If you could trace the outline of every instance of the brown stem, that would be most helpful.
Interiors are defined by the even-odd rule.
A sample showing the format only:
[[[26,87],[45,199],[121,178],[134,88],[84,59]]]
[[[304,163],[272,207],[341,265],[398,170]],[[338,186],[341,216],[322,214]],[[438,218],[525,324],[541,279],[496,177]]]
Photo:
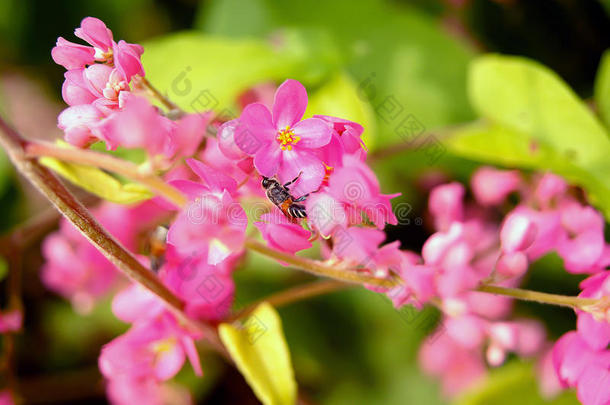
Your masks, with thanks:
[[[528,290],[516,288],[512,288],[493,285],[482,285],[477,288],[477,291],[506,296],[522,300],[536,302],[543,304],[548,304],[574,308],[575,309],[582,309],[583,307],[593,305],[599,302],[598,299],[574,297],[547,293]]]
[[[138,82],[150,95],[156,99],[176,118],[178,118],[186,114],[185,112],[157,89],[144,77],[139,77]]]
[[[299,301],[339,290],[348,288],[353,286],[353,284],[348,284],[340,281],[330,280],[325,280],[301,285],[278,292],[263,298],[252,303],[228,317],[224,322],[231,322],[248,316],[263,302],[267,302],[276,308],[290,304]]]
[[[160,299],[186,324],[199,328],[220,353],[227,353],[221,344],[214,328],[206,324],[188,319],[183,313],[184,303],[167,288],[157,277],[154,273],[145,267],[96,221],[87,209],[71,194],[51,171],[26,155],[27,142],[0,117],[0,143],[7,152],[14,165],[90,242],[111,262],[130,279],[146,288]]]
[[[251,238],[246,240],[245,246],[250,249],[273,259],[290,264],[297,268],[315,275],[330,278],[348,283],[357,284],[367,284],[376,286],[389,288],[397,286],[402,283],[396,279],[382,279],[354,270],[344,270],[338,269],[318,261],[300,257],[273,249]]]
[[[26,158],[39,157],[52,157],[63,161],[102,168],[122,175],[147,186],[179,207],[185,206],[187,202],[186,198],[181,192],[165,182],[160,178],[153,174],[145,172],[133,163],[104,153],[82,149],[61,147],[48,143],[29,143],[24,146]]]

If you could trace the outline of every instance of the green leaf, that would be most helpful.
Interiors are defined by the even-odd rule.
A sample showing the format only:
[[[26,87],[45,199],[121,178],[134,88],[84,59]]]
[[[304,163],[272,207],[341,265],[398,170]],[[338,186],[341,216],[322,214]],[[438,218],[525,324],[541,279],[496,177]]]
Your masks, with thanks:
[[[454,405],[486,405],[490,404],[499,405],[512,405],[517,402],[521,405],[577,405],[579,402],[573,392],[564,392],[553,399],[549,400],[545,400],[540,395],[536,376],[532,365],[527,363],[513,362],[493,371],[489,376],[459,398],[454,403]]]
[[[220,337],[240,371],[260,401],[267,405],[291,405],[296,403],[297,387],[292,367],[289,350],[285,339],[279,315],[271,305],[265,302],[260,305],[248,318],[243,325],[237,326],[222,323],[219,327]]]
[[[318,33],[313,41],[306,40],[299,33],[288,31],[282,35],[283,46],[273,46],[265,41],[253,39],[233,39],[208,36],[195,32],[184,32],[164,37],[144,43],[146,51],[143,57],[143,61],[147,76],[155,87],[188,112],[198,112],[212,109],[226,113],[237,114],[234,103],[237,96],[252,86],[267,81],[283,81],[288,78],[294,78],[309,84],[319,81],[337,63],[333,45],[329,37]]]
[[[368,100],[360,95],[356,85],[351,77],[348,74],[344,73],[335,76],[326,82],[313,93],[309,96],[309,102],[306,115],[313,115],[318,114],[335,116],[351,120],[360,124],[365,128],[363,138],[368,148],[373,148],[376,131],[376,126],[374,112]]]
[[[454,136],[444,141],[452,151],[463,156],[492,163],[553,171],[565,177],[570,181],[583,187],[588,192],[591,202],[603,210],[607,218],[610,218],[610,144],[606,130],[578,97],[552,72],[537,63],[522,58],[492,55],[479,58],[472,65],[469,76],[469,92],[472,104],[482,117],[487,119],[486,123],[471,125],[456,131]]]
[[[129,204],[134,203],[152,198],[154,195],[149,189],[142,185],[134,183],[129,183],[123,184],[111,175],[95,167],[64,162],[54,158],[48,157],[44,157],[40,159],[40,163],[51,169],[74,184],[96,195],[105,200],[121,204]]]
[[[207,33],[247,37],[269,35],[287,25],[303,30],[313,27],[325,30],[337,41],[344,69],[348,71],[358,85],[358,92],[361,97],[367,98],[376,113],[378,134],[376,146],[393,145],[403,141],[396,128],[410,115],[414,117],[428,130],[471,119],[473,115],[466,96],[465,86],[468,62],[474,53],[445,31],[437,20],[402,2],[389,2],[385,0],[354,1],[350,0],[312,0],[304,2],[288,2],[273,0],[219,0],[202,4],[196,25]],[[416,156],[402,162],[412,162],[415,157],[425,161],[425,157]],[[247,14],[234,12],[245,8],[249,10]]]
[[[596,78],[594,92],[594,97],[600,116],[606,125],[607,128],[610,128],[610,49],[603,54],[601,59]]]

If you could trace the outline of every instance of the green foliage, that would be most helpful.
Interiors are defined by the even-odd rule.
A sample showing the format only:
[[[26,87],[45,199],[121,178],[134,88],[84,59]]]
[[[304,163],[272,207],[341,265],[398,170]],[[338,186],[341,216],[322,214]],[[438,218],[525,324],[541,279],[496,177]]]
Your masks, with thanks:
[[[594,98],[601,118],[605,123],[607,128],[610,128],[610,50],[605,52],[601,59],[595,83]]]
[[[363,138],[368,148],[374,148],[374,144],[376,132],[376,125],[374,113],[368,101],[362,98],[358,91],[357,87],[353,80],[349,75],[345,74],[339,74],[327,81],[314,92],[310,98],[306,115],[312,115],[319,114],[335,116],[354,121],[360,123],[365,129]]]
[[[238,368],[261,402],[266,405],[289,405],[296,404],[297,388],[288,347],[283,332],[280,318],[275,309],[269,303],[262,303],[244,322],[243,326],[236,326],[228,324],[221,324],[218,329],[221,340],[230,353]]]
[[[329,2],[324,0],[289,2],[274,0],[224,0],[209,3],[199,16],[199,28],[209,33],[234,37],[250,37],[271,34],[281,27],[293,27],[306,30],[312,27],[324,27],[338,43],[344,67],[357,81],[360,98],[368,100],[378,113],[377,117],[380,139],[378,146],[402,142],[396,130],[406,116],[412,114],[425,128],[430,129],[470,119],[473,115],[468,105],[464,85],[468,62],[473,54],[465,46],[441,30],[437,21],[410,7],[379,0],[354,2],[347,0]],[[393,113],[388,113],[389,103],[395,102],[397,106]]]
[[[548,400],[543,399],[540,394],[537,381],[537,377],[531,364],[521,363],[516,361],[495,370],[480,384],[469,391],[455,401],[455,405],[486,405],[490,404],[499,405],[513,405],[518,400],[519,405],[577,405],[579,402],[573,392],[565,392],[555,398]]]
[[[610,141],[606,130],[578,97],[553,73],[541,65],[523,58],[489,55],[478,58],[471,66],[468,85],[471,102],[481,117],[486,118],[483,123],[467,126],[459,130],[447,141],[451,151],[466,157],[497,164],[552,171],[583,187],[588,192],[591,202],[604,211],[606,217],[610,217]]]
[[[238,115],[234,103],[237,96],[253,85],[270,80],[281,81],[289,77],[297,78],[309,84],[319,81],[336,61],[332,60],[334,52],[322,49],[333,45],[325,38],[319,35],[316,41],[308,42],[297,33],[286,32],[283,38],[286,42],[282,45],[274,47],[269,43],[256,39],[240,40],[206,36],[196,32],[183,32],[147,42],[143,60],[147,75],[162,92],[188,112],[198,112],[211,109],[229,115]]]

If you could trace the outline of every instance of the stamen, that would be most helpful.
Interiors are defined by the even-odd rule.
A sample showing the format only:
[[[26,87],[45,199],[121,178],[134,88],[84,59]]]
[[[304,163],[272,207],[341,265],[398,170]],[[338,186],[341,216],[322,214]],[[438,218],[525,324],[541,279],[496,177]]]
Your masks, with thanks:
[[[280,144],[280,148],[283,150],[287,150],[291,151],[294,145],[300,141],[301,137],[295,135],[290,126],[286,126],[286,128],[279,131],[276,139]]]

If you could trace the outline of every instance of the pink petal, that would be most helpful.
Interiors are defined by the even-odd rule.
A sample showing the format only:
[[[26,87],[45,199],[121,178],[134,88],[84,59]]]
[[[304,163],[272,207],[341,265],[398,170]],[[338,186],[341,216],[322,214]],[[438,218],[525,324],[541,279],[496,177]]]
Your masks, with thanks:
[[[159,342],[160,344],[164,345],[166,344],[171,345],[169,348],[161,350],[156,354],[155,370],[155,375],[159,380],[164,381],[172,378],[179,372],[183,365],[185,360],[185,353],[182,347],[176,342],[171,343]],[[153,342],[152,345],[155,345],[157,342]]]
[[[69,70],[82,68],[90,64],[94,63],[94,58],[95,50],[90,47],[77,44],[68,41],[61,37],[59,37],[57,41],[57,45],[52,49],[51,54],[52,57],[55,62]]]
[[[588,367],[583,372],[577,384],[577,392],[579,400],[585,405],[606,405],[610,404],[610,372],[607,368],[595,367]]]
[[[73,106],[92,103],[98,96],[89,90],[83,76],[83,69],[77,69],[66,72],[64,76],[66,79],[62,86],[62,97],[68,105]]]
[[[274,140],[276,136],[276,130],[272,123],[271,114],[265,106],[259,103],[255,103],[247,106],[243,111],[239,119],[241,125],[235,126],[234,135],[235,142],[240,149],[246,154],[253,155],[266,148],[266,146]]]
[[[111,74],[113,70],[110,66],[103,64],[94,64],[85,69],[83,73],[85,83],[86,83],[90,91],[95,94],[99,97],[103,97],[103,92],[110,78]]]
[[[185,161],[191,169],[198,175],[207,187],[211,190],[221,191],[226,190],[231,194],[235,193],[237,189],[237,182],[232,178],[219,171],[214,169],[207,165],[193,158],[190,158]]]
[[[272,142],[272,143],[263,148],[258,151],[254,157],[254,166],[261,175],[268,177],[273,177],[277,173],[280,166],[282,155],[280,147],[277,143]]]
[[[295,80],[289,79],[279,86],[275,94],[272,113],[274,126],[277,130],[289,127],[293,127],[296,123],[300,121],[304,114],[307,106],[308,100],[306,89],[302,84]]]
[[[293,126],[293,131],[295,136],[299,136],[301,138],[295,146],[297,148],[306,148],[313,149],[322,147],[326,145],[330,142],[332,134],[331,130],[328,127],[323,121],[315,118],[311,118],[299,122]]]
[[[600,350],[605,349],[610,341],[610,323],[603,321],[596,321],[590,313],[581,312],[578,316],[577,326],[579,334],[593,349]]]
[[[87,17],[81,21],[81,26],[75,30],[75,35],[103,51],[111,50],[113,42],[112,33],[101,20],[93,17]]]
[[[140,54],[131,45],[122,40],[115,44],[113,51],[114,57],[114,62],[117,70],[125,81],[129,82],[135,75],[145,76],[145,75],[140,58]]]
[[[196,375],[202,377],[203,373],[199,356],[198,352],[193,339],[187,336],[183,336],[181,339],[183,347],[187,357],[193,368]]]
[[[282,162],[279,169],[278,178],[281,183],[286,183],[299,176],[299,178],[296,182],[289,186],[292,195],[297,198],[305,194],[314,192],[318,190],[324,178],[326,172],[323,163],[314,155],[310,153],[293,150],[291,151],[282,151]]]

